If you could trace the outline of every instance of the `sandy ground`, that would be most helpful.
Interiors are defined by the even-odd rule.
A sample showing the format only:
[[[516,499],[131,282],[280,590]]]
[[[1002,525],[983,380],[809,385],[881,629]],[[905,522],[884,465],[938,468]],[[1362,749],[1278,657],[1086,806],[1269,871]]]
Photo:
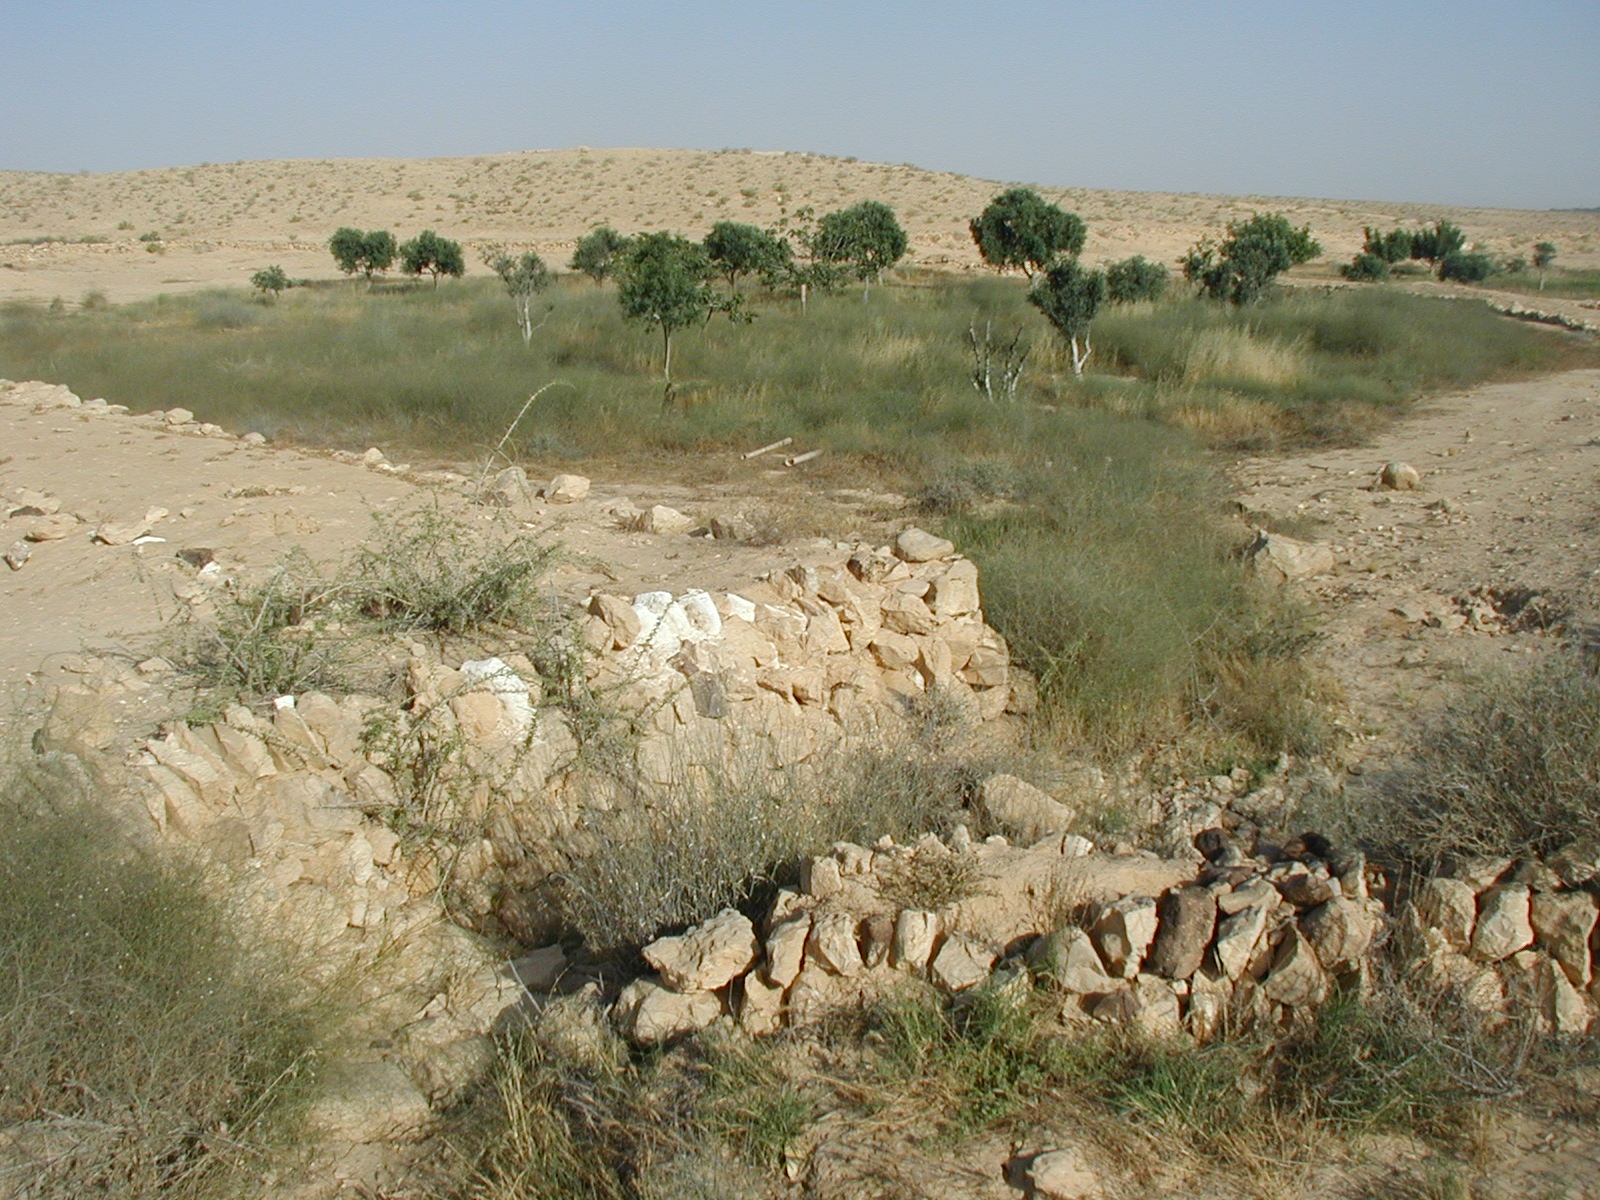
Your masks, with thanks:
[[[252,271],[275,262],[294,278],[333,276],[325,241],[340,226],[394,229],[402,239],[428,227],[468,245],[468,270],[478,269],[480,248],[494,241],[534,247],[554,265],[565,265],[575,239],[603,222],[626,232],[667,228],[697,238],[722,219],[770,226],[807,205],[820,214],[867,198],[892,206],[911,237],[910,265],[947,269],[978,269],[979,261],[966,224],[1005,183],[899,165],[867,163],[800,153],[576,148],[423,160],[362,159],[227,163],[95,175],[0,172],[0,299],[75,302],[92,289],[118,301],[214,286],[245,286]],[[1138,254],[1170,263],[1206,234],[1258,211],[1280,211],[1312,227],[1330,264],[1346,261],[1362,242],[1362,227],[1450,219],[1492,253],[1528,255],[1537,240],[1556,242],[1562,266],[1600,266],[1600,213],[1475,209],[1376,201],[1131,192],[1043,187],[1042,195],[1083,217],[1090,229],[1084,256],[1093,263]],[[68,243],[19,244],[37,238],[68,238]],[[70,244],[86,235],[103,243]]]

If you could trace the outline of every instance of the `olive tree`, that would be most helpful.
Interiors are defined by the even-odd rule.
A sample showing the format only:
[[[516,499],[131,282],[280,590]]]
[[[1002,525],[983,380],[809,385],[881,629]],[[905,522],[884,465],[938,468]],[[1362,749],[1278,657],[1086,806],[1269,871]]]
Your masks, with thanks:
[[[1084,269],[1074,257],[1056,263],[1042,274],[1028,294],[1029,301],[1039,309],[1070,345],[1074,374],[1079,377],[1092,352],[1090,325],[1107,297],[1107,281],[1104,272]]]
[[[1409,258],[1426,262],[1443,278],[1444,263],[1452,256],[1463,252],[1466,242],[1464,231],[1452,223],[1440,219],[1432,227],[1412,232]]]
[[[865,285],[881,278],[882,272],[896,264],[906,253],[910,241],[890,207],[878,201],[864,201],[848,208],[826,214],[818,221],[813,240],[813,252],[818,261],[845,265]]]
[[[1031,189],[1019,187],[1007,190],[994,197],[980,215],[969,222],[970,232],[984,260],[998,270],[1021,269],[1029,280],[1063,256],[1076,256],[1082,251],[1087,231],[1082,219],[1046,201]]]
[[[1547,270],[1553,265],[1557,256],[1557,248],[1554,243],[1547,241],[1541,241],[1535,245],[1532,260],[1534,267],[1539,271],[1539,291],[1544,291]]]
[[[670,404],[672,393],[672,343],[675,332],[696,324],[706,324],[716,312],[726,312],[737,320],[741,313],[741,296],[721,296],[709,282],[715,270],[703,246],[666,231],[637,235],[620,266],[618,300],[625,318],[660,330],[663,340],[663,401]]]
[[[337,264],[344,273],[351,275],[358,271],[362,272],[370,285],[374,272],[385,272],[393,265],[398,250],[392,233],[386,230],[363,231],[349,227],[341,227],[329,239],[329,249]]]
[[[525,345],[531,343],[534,327],[531,315],[532,302],[535,296],[549,287],[553,276],[538,254],[528,251],[515,256],[503,246],[493,245],[486,248],[482,260],[501,279],[516,308],[518,323]]]
[[[279,293],[291,286],[290,280],[280,266],[273,265],[257,271],[251,275],[250,282],[252,286],[275,301]]]
[[[793,255],[787,244],[767,231],[752,225],[725,220],[717,222],[705,238],[703,245],[712,264],[728,281],[730,292],[736,291],[739,276],[751,273],[769,277],[778,276],[783,265]]]
[[[442,237],[431,230],[425,230],[399,247],[401,269],[408,274],[419,276],[425,272],[431,274],[435,288],[440,276],[447,275],[458,278],[464,274],[465,264],[460,243]]]
[[[782,259],[777,269],[768,279],[768,284],[783,283],[798,291],[803,314],[807,309],[811,289],[830,290],[841,283],[842,270],[838,263],[824,258],[820,253],[819,224],[813,206],[803,206],[791,213],[784,212],[773,233],[781,248]]]
[[[576,242],[569,268],[587,275],[597,284],[603,284],[607,278],[612,277],[628,251],[631,240],[608,226],[599,226]]]
[[[1321,252],[1320,244],[1311,237],[1308,225],[1296,229],[1282,214],[1268,213],[1228,224],[1224,239],[1203,238],[1181,261],[1185,278],[1198,283],[1206,296],[1240,305],[1256,301],[1280,272],[1311,260]]]

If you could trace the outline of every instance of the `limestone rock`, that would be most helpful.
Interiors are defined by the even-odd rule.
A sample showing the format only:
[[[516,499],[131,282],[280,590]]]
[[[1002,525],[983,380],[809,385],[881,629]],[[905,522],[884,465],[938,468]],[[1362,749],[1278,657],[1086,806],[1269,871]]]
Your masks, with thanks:
[[[1026,1169],[1025,1174],[1035,1196],[1042,1200],[1090,1200],[1100,1195],[1098,1176],[1088,1167],[1079,1151],[1068,1148],[1048,1151],[1035,1156]]]
[[[426,1097],[400,1065],[389,1060],[341,1065],[326,1082],[321,1095],[307,1115],[308,1124],[329,1140],[361,1144],[396,1139],[420,1132],[430,1121],[432,1113]]]
[[[4,554],[4,561],[9,568],[14,571],[20,570],[26,563],[31,556],[31,548],[27,540],[21,540],[14,543]]]
[[[1303,542],[1278,534],[1269,534],[1262,531],[1247,551],[1252,568],[1262,577],[1279,582],[1288,582],[1327,573],[1335,567],[1333,550],[1327,544]]]
[[[959,933],[954,933],[947,937],[930,965],[930,977],[937,985],[951,992],[959,992],[983,982],[988,976],[997,956],[993,950],[983,943]]]
[[[110,521],[101,523],[93,535],[94,540],[106,545],[116,546],[125,545],[146,534],[159,521],[168,515],[168,510],[160,507],[149,507],[142,518],[124,521]]]
[[[589,598],[588,612],[602,619],[610,632],[612,645],[616,649],[625,649],[634,644],[640,636],[642,628],[639,616],[630,602],[620,597],[598,593]]]
[[[1477,921],[1471,944],[1471,955],[1480,961],[1498,962],[1531,945],[1535,936],[1531,921],[1531,903],[1530,890],[1522,884],[1506,884],[1489,888],[1479,898]]]
[[[1330,971],[1357,964],[1364,958],[1378,931],[1378,920],[1365,904],[1340,897],[1312,909],[1300,919],[1301,929],[1312,945],[1322,966]]]
[[[1539,1006],[1540,1019],[1555,1033],[1566,1036],[1581,1036],[1588,1033],[1594,1018],[1594,1014],[1581,992],[1575,987],[1563,965],[1548,957],[1541,957],[1534,969],[1534,994]]]
[[[1199,968],[1211,939],[1216,920],[1216,902],[1210,893],[1203,888],[1191,886],[1169,890],[1158,902],[1159,929],[1148,957],[1148,965],[1152,973],[1174,979],[1186,979]]]
[[[544,489],[544,498],[553,503],[570,503],[582,500],[588,496],[592,484],[588,477],[575,474],[562,473],[554,476]]]
[[[738,1015],[740,1027],[750,1036],[761,1036],[777,1032],[781,1026],[784,994],[783,986],[763,980],[757,971],[743,977]]]
[[[1217,927],[1214,949],[1217,967],[1228,980],[1238,980],[1255,957],[1265,931],[1270,910],[1267,905],[1258,904],[1250,906],[1221,920]]]
[[[893,547],[895,555],[906,562],[917,563],[928,562],[947,557],[954,553],[955,546],[950,541],[912,526],[897,536]]]
[[[1154,899],[1142,896],[1128,896],[1106,905],[1089,931],[1110,973],[1129,980],[1137,975],[1158,929],[1157,905]]]
[[[1436,877],[1426,881],[1418,891],[1416,905],[1419,915],[1428,926],[1438,931],[1448,944],[1458,950],[1464,951],[1470,947],[1477,918],[1477,897],[1471,885],[1459,879]]]
[[[1012,775],[998,774],[985,779],[980,787],[978,800],[981,812],[1009,837],[1030,845],[1050,835],[1065,832],[1075,815],[1072,810],[1056,801],[1045,792]]]
[[[927,970],[940,929],[938,914],[923,910],[905,909],[896,916],[890,962],[894,968],[920,975]]]
[[[1112,990],[1113,983],[1088,933],[1076,927],[1066,926],[1035,940],[1027,952],[1027,961],[1036,972],[1051,979],[1066,991],[1082,994],[1098,994]]]
[[[677,992],[711,991],[722,987],[750,969],[757,959],[759,949],[754,928],[747,917],[733,909],[725,909],[716,916],[678,936],[659,939],[643,948],[643,957],[660,974],[666,986]]]
[[[1311,944],[1293,925],[1276,952],[1271,969],[1263,984],[1262,990],[1270,999],[1290,1007],[1305,1007],[1320,1004],[1327,994],[1328,979]]]
[[[623,988],[615,1005],[614,1014],[624,1034],[639,1045],[659,1044],[705,1028],[722,1015],[722,1001],[713,993],[704,991],[684,993],[668,989],[649,979],[642,978],[633,981]]]
[[[806,945],[811,928],[811,915],[803,912],[798,915],[775,926],[768,935],[766,942],[766,975],[771,982],[781,988],[788,988],[798,977],[804,963]]]
[[[1547,864],[1563,885],[1569,888],[1579,887],[1600,876],[1600,836],[1586,835],[1578,838],[1548,857]]]
[[[840,866],[837,860],[830,856],[819,856],[807,860],[801,867],[801,889],[806,895],[819,900],[826,899],[838,892],[842,886]]]
[[[532,992],[550,993],[556,990],[567,971],[569,965],[566,955],[558,944],[536,949],[511,961],[509,965],[514,976],[522,986]]]
[[[813,921],[808,944],[807,958],[832,973],[847,978],[857,975],[864,967],[857,933],[858,919],[854,914],[846,912],[834,912],[818,917]]]
[[[1421,476],[1418,470],[1410,464],[1402,461],[1390,461],[1384,465],[1380,472],[1379,480],[1381,487],[1392,490],[1415,490],[1421,485]]]
[[[640,514],[633,526],[637,531],[657,535],[672,535],[686,533],[694,528],[694,520],[676,509],[662,505],[655,505]]]
[[[1588,892],[1577,891],[1562,893],[1535,893],[1531,899],[1530,922],[1542,949],[1559,964],[1572,984],[1579,988],[1586,988],[1594,977],[1589,943],[1600,916],[1600,903]]]
[[[929,610],[941,620],[978,613],[981,607],[976,563],[963,559],[951,563],[942,575],[935,578],[925,599]]]
[[[861,927],[861,952],[864,966],[870,970],[887,962],[893,945],[895,922],[886,914],[874,914],[863,921]]]
[[[512,465],[498,472],[483,493],[484,502],[507,507],[512,507],[529,501],[534,493],[523,467]]]
[[[73,514],[56,512],[35,519],[23,529],[23,536],[26,541],[35,543],[62,540],[72,535],[80,525],[78,520]]]
[[[713,539],[721,541],[753,541],[758,537],[757,525],[742,513],[714,515],[709,523]]]

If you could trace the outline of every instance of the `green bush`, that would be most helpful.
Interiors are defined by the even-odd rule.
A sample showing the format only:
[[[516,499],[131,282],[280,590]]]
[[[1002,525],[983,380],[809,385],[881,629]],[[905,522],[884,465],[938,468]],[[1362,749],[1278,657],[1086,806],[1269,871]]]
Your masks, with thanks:
[[[1473,283],[1481,282],[1494,273],[1494,261],[1486,254],[1456,250],[1445,255],[1438,263],[1438,276],[1442,280]]]
[[[1356,282],[1379,282],[1388,280],[1392,274],[1388,260],[1373,253],[1363,252],[1357,254],[1350,263],[1343,265],[1340,269],[1341,274],[1345,279]]]
[[[309,1094],[323,1015],[293,984],[295,972],[286,954],[218,900],[197,868],[144,845],[99,806],[39,766],[12,771],[0,791],[0,1116],[7,1130],[2,1163],[8,1194],[65,1200],[92,1195],[130,1198],[238,1196],[260,1173],[291,1155],[294,1122]]]
[[[1108,264],[1105,269],[1108,299],[1114,303],[1128,303],[1157,300],[1165,293],[1169,280],[1169,270],[1164,264],[1151,262],[1139,255],[1128,259]]]

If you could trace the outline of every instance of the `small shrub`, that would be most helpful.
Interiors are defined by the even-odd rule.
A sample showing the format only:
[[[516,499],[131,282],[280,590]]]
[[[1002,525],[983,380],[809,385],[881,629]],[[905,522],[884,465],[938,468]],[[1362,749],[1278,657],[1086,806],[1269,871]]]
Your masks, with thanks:
[[[1345,279],[1356,282],[1379,282],[1388,280],[1392,274],[1390,263],[1384,258],[1370,252],[1360,252],[1350,262],[1339,269]]]
[[[526,536],[503,537],[439,508],[422,508],[393,517],[375,516],[373,534],[355,560],[351,591],[361,613],[397,627],[460,634],[492,626],[528,628],[536,623],[541,605],[539,584],[557,554],[553,547]]]
[[[176,661],[199,677],[204,686],[250,701],[334,687],[344,680],[350,657],[346,640],[321,628],[333,584],[322,577],[305,553],[296,550],[262,583],[221,602],[213,620],[187,616],[176,631]]]
[[[881,872],[879,887],[881,895],[899,908],[934,910],[965,900],[976,894],[979,875],[978,863],[971,855],[926,850],[918,846],[903,858],[895,860]]]
[[[1493,260],[1486,254],[1456,250],[1445,255],[1439,262],[1438,275],[1441,280],[1471,283],[1481,282],[1493,274],[1495,269]]]
[[[1546,661],[1516,670],[1495,672],[1474,681],[1448,712],[1426,722],[1412,740],[1408,756],[1369,810],[1355,815],[1355,825],[1380,849],[1403,860],[1430,865],[1451,854],[1521,857],[1548,854],[1600,822],[1600,680],[1587,672],[1574,654],[1556,654]]]
[[[1110,302],[1122,304],[1157,300],[1165,293],[1169,280],[1169,269],[1163,264],[1150,262],[1141,256],[1135,256],[1128,259],[1109,264],[1106,268],[1107,294]]]

